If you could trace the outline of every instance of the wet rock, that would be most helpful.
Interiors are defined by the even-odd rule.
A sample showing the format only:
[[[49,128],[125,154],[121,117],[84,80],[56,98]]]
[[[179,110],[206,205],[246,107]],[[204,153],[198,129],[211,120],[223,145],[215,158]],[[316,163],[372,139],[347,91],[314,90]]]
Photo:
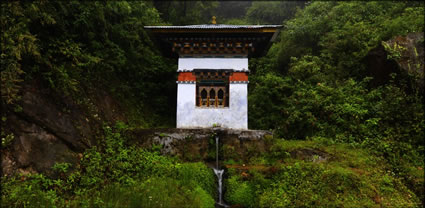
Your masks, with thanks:
[[[65,140],[60,138],[56,135],[47,131],[38,125],[26,121],[15,115],[11,115],[8,117],[9,124],[13,126],[15,134],[15,138],[12,144],[8,147],[8,151],[3,151],[5,157],[2,157],[2,168],[3,174],[9,175],[15,173],[44,173],[49,174],[52,166],[58,162],[67,162],[72,164],[76,163],[74,148]]]
[[[70,148],[76,151],[82,151],[89,145],[78,138],[81,138],[80,131],[71,123],[77,119],[71,115],[63,113],[53,101],[45,97],[41,94],[36,92],[26,91],[23,96],[22,108],[22,112],[15,113],[16,116],[14,120],[15,122],[13,126],[17,125],[18,129],[17,134],[28,132],[28,130],[23,126],[30,124],[35,128],[37,127],[42,128],[44,132],[35,130],[30,131],[35,137],[39,131],[40,138],[47,140],[55,138],[60,138],[61,141],[68,144]],[[82,131],[90,131],[88,126]],[[46,131],[50,135],[46,136]]]
[[[102,92],[92,94],[93,104],[97,109],[88,109],[88,107],[73,100],[71,97],[59,94],[33,80],[31,83],[26,83],[21,87],[22,99],[18,104],[21,108],[17,110],[15,105],[2,104],[2,133],[15,136],[12,142],[4,148],[1,149],[2,159],[2,175],[10,175],[16,173],[41,173],[50,174],[52,166],[56,163],[63,162],[67,162],[75,165],[79,159],[78,154],[80,154],[92,145],[96,143],[96,135],[98,135],[103,122],[118,119],[125,121],[122,117],[115,115],[122,114],[113,99]],[[114,112],[103,115],[102,112]],[[113,109],[117,109],[115,113]]]

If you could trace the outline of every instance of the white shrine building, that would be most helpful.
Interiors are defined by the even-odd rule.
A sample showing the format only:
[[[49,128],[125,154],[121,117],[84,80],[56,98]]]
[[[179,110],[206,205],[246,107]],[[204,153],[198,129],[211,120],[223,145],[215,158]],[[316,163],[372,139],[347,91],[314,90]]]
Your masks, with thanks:
[[[178,58],[177,101],[177,128],[191,128],[220,126],[225,128],[242,129],[248,129],[248,76],[249,72],[248,59],[252,57],[259,57],[265,54],[277,35],[282,25],[230,25],[216,24],[213,17],[213,24],[178,26],[144,26],[155,38],[160,49],[165,56]]]

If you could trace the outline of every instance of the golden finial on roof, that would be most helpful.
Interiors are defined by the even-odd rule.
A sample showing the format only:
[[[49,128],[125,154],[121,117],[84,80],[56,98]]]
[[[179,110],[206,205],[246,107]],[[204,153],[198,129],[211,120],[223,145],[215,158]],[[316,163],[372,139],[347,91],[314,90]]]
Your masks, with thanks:
[[[216,24],[216,17],[214,15],[212,18],[212,24]]]

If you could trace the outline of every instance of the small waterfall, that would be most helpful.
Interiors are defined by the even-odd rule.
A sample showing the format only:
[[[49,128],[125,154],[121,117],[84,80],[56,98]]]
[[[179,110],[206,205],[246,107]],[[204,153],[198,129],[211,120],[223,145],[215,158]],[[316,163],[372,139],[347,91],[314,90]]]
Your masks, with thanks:
[[[222,198],[222,178],[224,170],[225,169],[219,169],[218,155],[219,143],[219,137],[216,137],[216,166],[213,170],[218,179],[218,188],[219,200],[217,203],[218,206],[223,207],[228,207],[227,205],[223,203]]]
[[[225,170],[221,170],[215,169],[214,170],[215,175],[218,177],[218,186],[219,198],[218,205],[224,205],[222,201],[222,175],[224,171]]]

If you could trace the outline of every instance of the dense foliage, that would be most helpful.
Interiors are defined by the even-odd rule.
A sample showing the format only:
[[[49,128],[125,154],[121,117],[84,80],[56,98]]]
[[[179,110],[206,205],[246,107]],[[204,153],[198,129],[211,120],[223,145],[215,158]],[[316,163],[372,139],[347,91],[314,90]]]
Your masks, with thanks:
[[[287,139],[299,139],[303,140],[318,136],[324,137],[332,142],[349,144],[368,149],[376,155],[384,157],[389,162],[391,171],[402,178],[415,192],[423,197],[423,188],[418,188],[418,176],[414,177],[411,167],[423,167],[425,126],[423,95],[420,89],[411,86],[410,76],[405,74],[396,74],[384,85],[372,88],[370,84],[372,78],[368,77],[367,66],[363,60],[369,51],[392,37],[409,33],[424,31],[424,4],[383,2],[313,2],[303,10],[298,12],[294,18],[286,22],[280,41],[270,51],[267,57],[251,61],[250,69],[252,70],[249,98],[249,123],[252,128],[272,129],[280,137]],[[424,66],[420,65],[417,69],[423,71]]]
[[[144,25],[154,25],[163,23],[158,13],[151,3],[143,1],[87,2],[69,1],[47,2],[49,1],[22,2],[14,1],[1,4],[2,44],[1,66],[2,90],[2,102],[15,103],[20,98],[19,83],[36,79],[40,80],[47,86],[62,94],[70,96],[83,103],[90,89],[103,89],[121,99],[133,116],[136,124],[145,126],[156,125],[160,122],[175,122],[167,118],[174,115],[174,110],[168,106],[174,106],[174,97],[169,95],[175,94],[175,87],[172,81],[175,77],[175,64],[161,57],[143,28]],[[168,80],[172,82],[162,82]]]

